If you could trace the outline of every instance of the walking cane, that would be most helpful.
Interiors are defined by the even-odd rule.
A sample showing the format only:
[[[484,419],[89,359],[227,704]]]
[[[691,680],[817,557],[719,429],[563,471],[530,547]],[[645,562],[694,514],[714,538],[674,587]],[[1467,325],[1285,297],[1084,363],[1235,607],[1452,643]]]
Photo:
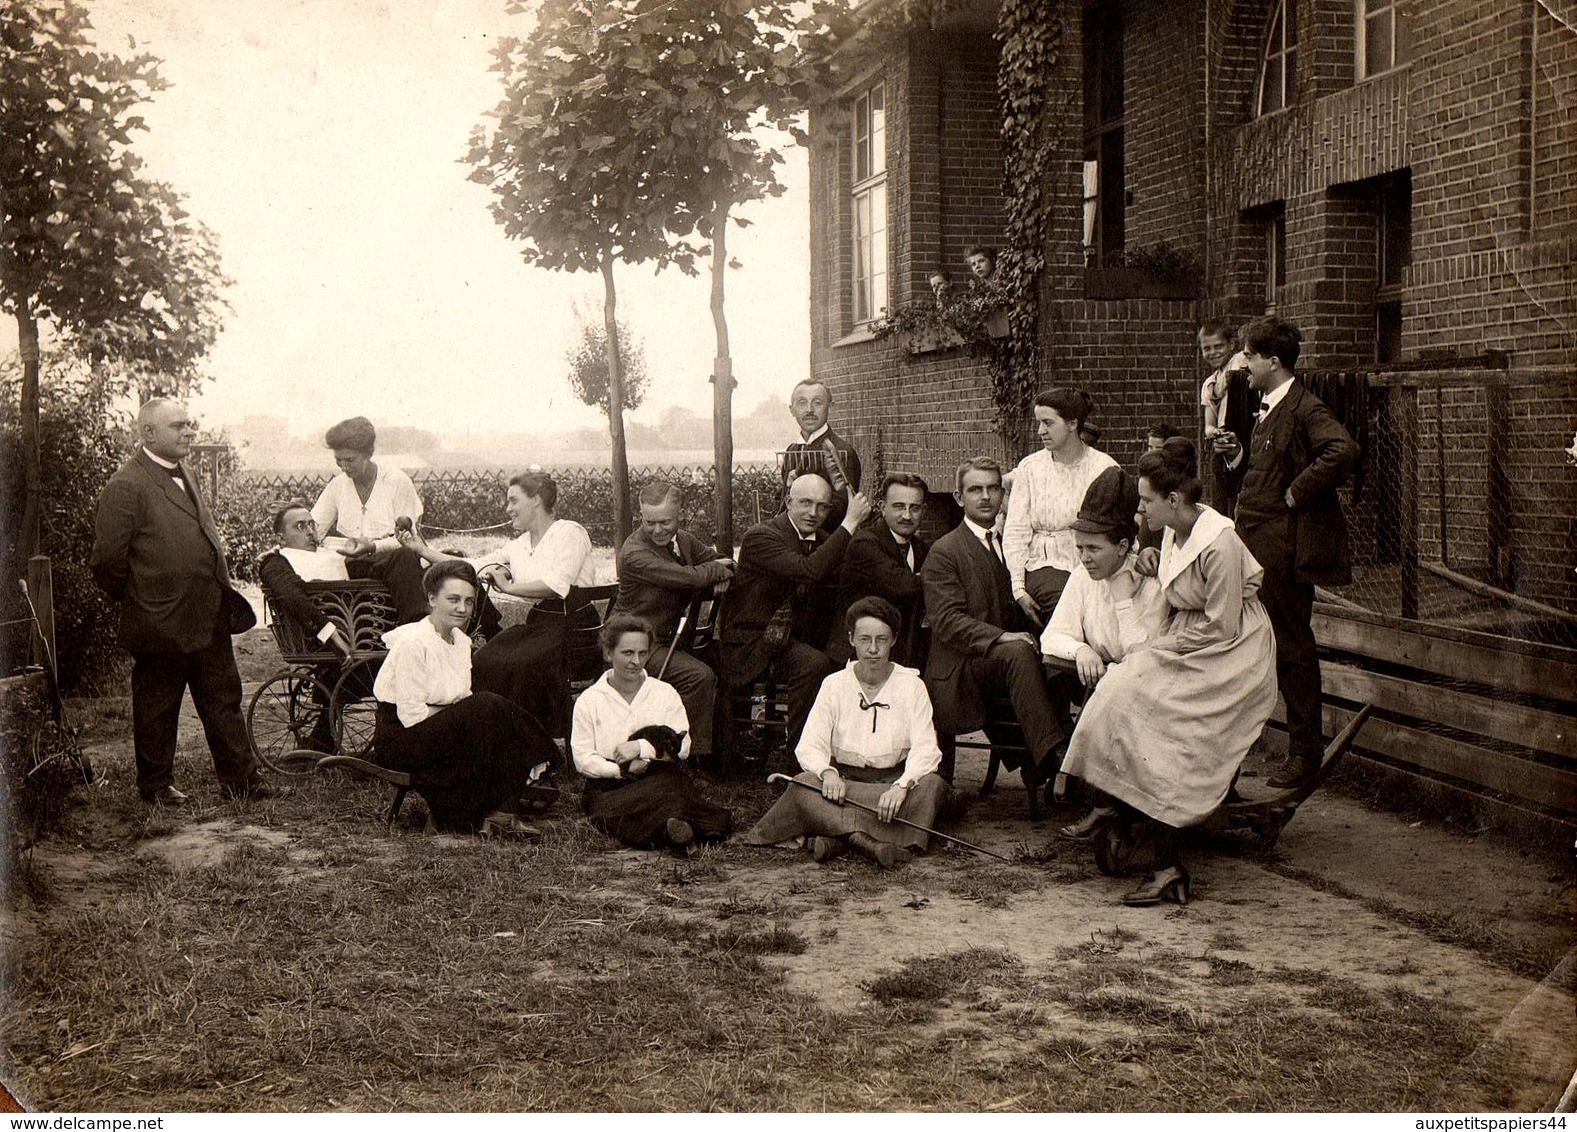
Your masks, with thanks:
[[[681,618],[676,628],[663,662],[656,676],[657,679],[662,680],[679,640],[683,635],[688,623],[689,615],[688,610]]]
[[[1008,863],[1013,863],[1011,859],[993,851],[900,817],[894,816],[891,821],[920,831],[977,852]],[[768,775],[767,783],[782,782],[799,786],[820,793],[820,788],[798,779],[781,773]],[[876,816],[881,817],[875,808],[846,797],[839,805],[847,804]]]

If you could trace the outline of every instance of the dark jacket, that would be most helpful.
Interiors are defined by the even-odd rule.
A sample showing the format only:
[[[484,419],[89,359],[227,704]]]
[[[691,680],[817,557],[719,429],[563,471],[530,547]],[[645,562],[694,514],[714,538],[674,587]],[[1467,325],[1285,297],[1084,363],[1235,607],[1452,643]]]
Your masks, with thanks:
[[[748,529],[741,546],[738,570],[724,602],[719,638],[724,648],[722,675],[735,686],[757,677],[773,660],[760,649],[762,633],[777,609],[793,600],[793,639],[821,649],[827,640],[836,593],[834,582],[851,538],[841,525],[830,533],[820,529],[814,534],[815,549],[807,554],[801,550],[799,534],[786,513]]]
[[[964,661],[971,656],[984,656],[1003,632],[1034,632],[1034,627],[1012,597],[1010,577],[1005,566],[992,554],[963,522],[933,545],[922,572],[926,609],[931,628],[930,648],[924,677],[933,702],[938,730],[954,734],[975,730],[986,721],[985,698],[967,674]]]
[[[718,555],[714,548],[686,530],[676,532],[674,544],[680,553],[678,559],[665,547],[654,546],[643,529],[637,529],[626,540],[619,552],[617,568],[619,587],[616,608],[619,613],[644,617],[654,625],[657,641],[670,641],[680,618],[697,598],[705,596],[715,585],[729,577],[727,569],[716,562]]]
[[[184,476],[192,491],[189,495],[169,474],[140,450],[110,478],[98,500],[90,567],[95,580],[120,606],[119,640],[132,653],[194,652],[209,645],[222,622],[224,596],[231,588],[220,536],[189,472]]]
[[[898,543],[884,521],[879,517],[853,534],[840,572],[838,591],[826,650],[830,658],[841,665],[853,657],[844,620],[849,606],[859,599],[872,596],[881,597],[896,606],[903,618],[902,630],[894,647],[893,660],[906,666],[922,668],[924,663],[922,623],[925,615],[924,592],[920,576],[929,548],[923,539],[915,535],[909,544],[914,549],[915,569],[911,571],[906,556],[908,548]]]
[[[1348,531],[1336,490],[1352,474],[1360,455],[1358,445],[1317,396],[1295,383],[1271,413],[1248,434],[1247,455],[1234,471],[1240,477],[1235,521],[1240,537],[1266,571],[1290,572],[1299,584],[1346,585],[1352,580]],[[1289,488],[1294,501],[1290,513],[1285,498]]]
[[[303,633],[309,646],[329,621],[305,588],[305,583],[291,563],[279,550],[275,549],[265,554],[259,561],[260,582],[265,594],[273,603],[279,615],[290,619]]]
[[[787,446],[783,455],[783,480],[786,489],[793,473],[814,472],[832,481],[823,444],[830,441],[838,455],[852,490],[859,491],[863,471],[858,455],[850,443],[829,426],[827,431],[810,444],[798,441]],[[823,529],[830,532],[840,525],[847,512],[847,496],[845,490],[834,490],[831,511],[823,523]]]

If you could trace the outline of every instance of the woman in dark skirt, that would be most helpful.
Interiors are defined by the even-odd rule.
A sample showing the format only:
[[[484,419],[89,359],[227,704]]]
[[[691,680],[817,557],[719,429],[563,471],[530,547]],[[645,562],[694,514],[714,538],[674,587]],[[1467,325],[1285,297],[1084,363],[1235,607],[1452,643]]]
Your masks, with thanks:
[[[678,691],[644,671],[652,643],[652,627],[642,618],[616,614],[601,628],[600,641],[609,670],[579,697],[574,708],[570,745],[576,769],[586,778],[583,807],[595,826],[618,841],[635,848],[668,848],[681,855],[689,855],[697,842],[721,840],[732,832],[732,813],[702,797],[684,763],[690,749],[687,718]]]
[[[471,639],[464,633],[478,596],[475,570],[465,561],[451,560],[432,565],[422,577],[429,609],[429,616],[383,634],[389,650],[372,688],[378,702],[374,754],[377,764],[412,775],[412,788],[424,797],[437,829],[475,831],[487,836],[533,838],[538,832],[517,817],[518,801],[540,767],[554,765],[559,755],[551,737],[531,716],[497,694],[471,691]]]

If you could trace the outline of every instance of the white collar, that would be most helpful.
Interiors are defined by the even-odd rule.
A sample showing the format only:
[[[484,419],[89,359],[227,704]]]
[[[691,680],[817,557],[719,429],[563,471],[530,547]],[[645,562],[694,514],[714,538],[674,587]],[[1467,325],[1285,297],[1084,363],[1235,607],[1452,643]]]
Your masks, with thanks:
[[[174,463],[167,461],[151,452],[148,448],[143,447],[142,451],[149,459],[159,466],[169,471],[178,470],[180,466],[178,462]]]
[[[798,442],[808,445],[812,444],[827,434],[830,429],[830,423],[824,424],[808,437],[803,438]]]
[[[994,536],[996,533],[994,528],[989,528],[983,527],[967,516],[963,519],[966,525],[979,541],[985,542],[988,534]]]
[[[1233,521],[1207,505],[1202,505],[1199,516],[1186,541],[1179,546],[1176,541],[1176,531],[1168,526],[1163,540],[1162,557],[1158,572],[1158,580],[1164,589],[1198,558],[1203,549],[1212,544],[1222,531],[1235,529]]]
[[[636,702],[645,697],[656,678],[649,675],[644,679],[631,700],[625,700],[622,694],[611,683],[612,672],[611,668],[605,670],[595,687],[600,687],[604,695],[624,706],[633,708]]]
[[[1274,390],[1263,395],[1261,403],[1263,416],[1267,416],[1291,390],[1296,382],[1295,377],[1285,382]]]

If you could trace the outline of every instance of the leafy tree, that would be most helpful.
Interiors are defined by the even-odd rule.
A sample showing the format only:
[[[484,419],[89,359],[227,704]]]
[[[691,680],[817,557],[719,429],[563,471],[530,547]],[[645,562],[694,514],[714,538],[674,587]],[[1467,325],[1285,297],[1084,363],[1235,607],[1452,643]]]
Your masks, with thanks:
[[[0,29],[0,309],[17,323],[23,371],[19,393],[26,503],[19,539],[25,554],[39,546],[42,469],[39,441],[39,322],[51,322],[92,366],[117,361],[128,385],[145,394],[157,390],[185,392],[197,379],[195,365],[216,339],[223,305],[219,292],[223,285],[213,233],[190,219],[172,188],[141,175],[141,162],[131,149],[132,132],[146,126],[131,110],[165,87],[153,56],[143,53],[124,58],[100,51],[90,38],[87,10],[75,0],[7,0]]]
[[[586,317],[578,308],[575,319],[578,333],[577,342],[565,354],[569,366],[568,381],[576,396],[588,406],[599,408],[609,417],[610,390],[608,360],[608,336],[605,324]],[[617,319],[617,351],[623,369],[623,406],[630,411],[638,408],[644,399],[649,380],[643,348],[633,341],[627,323]]]
[[[490,210],[508,238],[520,241],[524,261],[554,270],[598,272],[603,280],[603,315],[608,376],[608,413],[613,465],[615,528],[620,538],[630,529],[630,490],[624,430],[625,376],[617,329],[616,263],[648,263],[694,272],[695,249],[684,237],[673,154],[672,76],[661,72],[663,39],[641,15],[649,0],[544,0],[536,10],[537,24],[527,38],[502,37],[493,52],[505,91],[492,129],[475,128],[465,161],[472,166],[471,179],[490,187],[496,196]],[[510,13],[528,10],[522,0],[509,0]]]

